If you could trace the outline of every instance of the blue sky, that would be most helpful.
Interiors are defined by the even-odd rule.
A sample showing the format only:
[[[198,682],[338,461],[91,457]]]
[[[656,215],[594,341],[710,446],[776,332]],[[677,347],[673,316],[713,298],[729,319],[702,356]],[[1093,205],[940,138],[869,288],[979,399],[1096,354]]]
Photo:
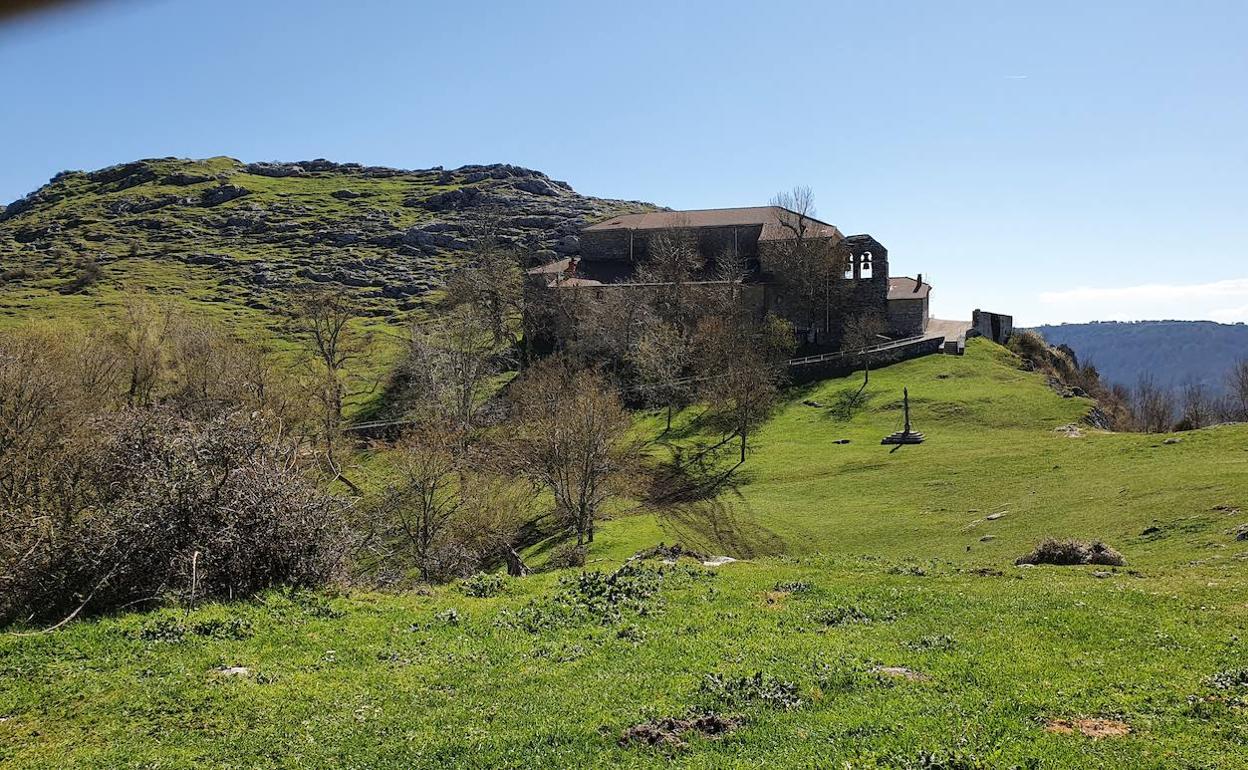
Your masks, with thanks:
[[[629,2],[300,2],[132,0],[85,4],[0,26],[0,199],[16,199],[64,168],[90,169],[141,157],[230,155],[245,160],[327,158],[411,168],[505,161],[540,169],[588,194],[648,200],[680,209],[761,204],[779,190],[801,183],[814,188],[820,216],[849,233],[870,232],[889,248],[894,273],[922,273],[934,283],[933,313],[966,318],[974,307],[1014,313],[1019,323],[1169,317],[1248,321],[1248,2]]]

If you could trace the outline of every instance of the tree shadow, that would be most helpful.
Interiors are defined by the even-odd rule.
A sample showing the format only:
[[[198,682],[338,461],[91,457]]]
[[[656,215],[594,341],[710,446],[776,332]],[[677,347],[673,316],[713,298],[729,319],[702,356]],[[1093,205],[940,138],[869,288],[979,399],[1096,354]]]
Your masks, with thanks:
[[[669,445],[672,455],[670,459],[649,469],[641,495],[643,505],[655,513],[664,528],[674,534],[677,542],[706,551],[743,558],[782,553],[784,549],[784,540],[767,528],[738,514],[742,508],[749,510],[738,488],[752,480],[753,472],[735,459],[734,437],[730,436],[714,444],[689,447]]]

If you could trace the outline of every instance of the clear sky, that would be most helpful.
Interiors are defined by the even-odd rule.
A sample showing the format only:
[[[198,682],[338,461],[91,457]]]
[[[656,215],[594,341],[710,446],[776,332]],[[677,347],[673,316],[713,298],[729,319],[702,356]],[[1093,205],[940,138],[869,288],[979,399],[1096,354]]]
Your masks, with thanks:
[[[820,216],[849,233],[870,232],[888,247],[894,274],[921,272],[934,283],[933,313],[966,318],[974,307],[1014,313],[1019,323],[1148,318],[1248,319],[1248,2],[1053,2],[674,2],[368,2],[364,0],[134,0],[91,3],[6,23],[0,30],[0,199],[16,199],[64,168],[90,169],[142,157],[230,155],[245,160],[329,159],[413,168],[505,161],[539,169],[585,193],[692,208],[763,204],[776,192],[800,183],[814,188]]]

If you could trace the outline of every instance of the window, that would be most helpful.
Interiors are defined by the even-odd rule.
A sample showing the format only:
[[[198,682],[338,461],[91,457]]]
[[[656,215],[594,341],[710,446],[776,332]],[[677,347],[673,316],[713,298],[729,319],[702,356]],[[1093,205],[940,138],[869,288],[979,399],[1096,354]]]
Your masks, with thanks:
[[[872,254],[868,251],[859,256],[859,277],[862,278],[867,279],[872,277]]]

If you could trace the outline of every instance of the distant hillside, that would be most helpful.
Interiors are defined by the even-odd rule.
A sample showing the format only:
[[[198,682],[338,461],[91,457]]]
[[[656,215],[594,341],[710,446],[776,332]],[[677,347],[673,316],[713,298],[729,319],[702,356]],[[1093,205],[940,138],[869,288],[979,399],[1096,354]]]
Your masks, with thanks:
[[[239,316],[250,315],[260,320],[285,307],[287,290],[299,284],[334,284],[350,288],[377,317],[413,308],[440,285],[440,274],[462,258],[470,225],[485,210],[499,212],[502,236],[536,261],[576,249],[575,234],[587,223],[619,213],[654,209],[650,204],[587,197],[539,172],[510,165],[466,166],[456,169],[401,170],[319,160],[294,163],[245,163],[223,157],[202,160],[164,159],[142,160],[91,172],[65,171],[26,197],[0,209],[0,320],[63,315],[108,302],[113,293],[132,287],[151,290]]]
[[[1111,322],[1036,327],[1051,344],[1063,344],[1073,348],[1081,362],[1092,362],[1106,380],[1133,386],[1143,373],[1150,373],[1159,385],[1176,388],[1193,379],[1219,391],[1224,390],[1226,373],[1235,361],[1248,356],[1248,326],[1241,324],[1231,325],[1202,321],[1147,321],[1127,323]]]

